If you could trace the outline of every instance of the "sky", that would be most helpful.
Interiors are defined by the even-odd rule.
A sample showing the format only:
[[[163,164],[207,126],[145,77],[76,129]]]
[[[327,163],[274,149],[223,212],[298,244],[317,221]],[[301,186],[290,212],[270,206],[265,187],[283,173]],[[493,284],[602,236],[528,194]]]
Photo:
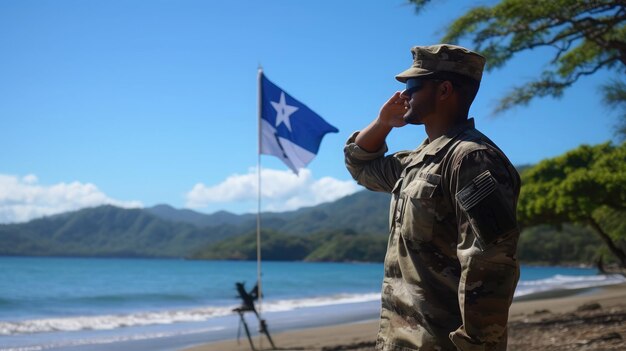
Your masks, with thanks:
[[[472,7],[494,1],[443,1],[432,4],[419,14],[405,1],[332,0],[310,1],[267,0],[261,1],[145,0],[0,0],[0,223],[21,222],[47,215],[105,204],[127,207],[147,207],[162,204],[209,213],[224,209],[238,214],[257,211],[258,130],[257,75],[259,65],[270,80],[339,129],[339,133],[326,135],[314,160],[296,175],[276,157],[262,155],[262,211],[284,211],[331,201],[360,190],[344,167],[343,146],[350,134],[374,120],[382,104],[396,91],[404,89],[393,77],[411,65],[411,46],[438,44],[448,23]],[[475,118],[477,128],[497,143],[515,165],[530,164],[559,155],[582,144],[595,144],[612,140],[616,114],[602,105],[599,87],[611,74],[603,71],[580,80],[559,99],[542,98],[494,117],[492,112],[497,100],[513,87],[526,82],[550,65],[550,49],[541,49],[519,55],[502,68],[485,73],[470,115]],[[391,151],[414,149],[426,136],[422,125],[395,129],[387,140]],[[457,43],[472,48],[471,41]]]

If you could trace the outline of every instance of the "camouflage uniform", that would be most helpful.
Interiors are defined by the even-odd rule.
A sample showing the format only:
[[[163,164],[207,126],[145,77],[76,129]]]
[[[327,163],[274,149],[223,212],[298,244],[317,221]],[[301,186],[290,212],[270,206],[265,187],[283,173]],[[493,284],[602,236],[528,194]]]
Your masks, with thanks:
[[[498,147],[475,128],[472,118],[431,142],[426,139],[416,150],[399,152],[386,156],[386,145],[376,152],[367,152],[354,143],[358,132],[351,136],[344,150],[347,168],[358,183],[371,190],[391,193],[390,220],[390,232],[384,266],[381,319],[377,342],[377,350],[506,350],[506,328],[509,308],[519,276],[519,267],[515,253],[519,234],[515,214],[520,185],[519,174]]]

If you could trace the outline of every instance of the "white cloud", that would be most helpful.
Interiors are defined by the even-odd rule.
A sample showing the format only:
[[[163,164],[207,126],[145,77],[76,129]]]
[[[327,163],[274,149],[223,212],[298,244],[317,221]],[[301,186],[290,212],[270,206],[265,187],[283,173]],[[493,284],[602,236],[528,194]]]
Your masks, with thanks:
[[[359,188],[353,180],[343,181],[328,176],[315,181],[310,170],[301,168],[299,176],[288,170],[276,170],[263,168],[261,172],[261,187],[263,211],[281,211],[292,210],[306,206],[312,206],[324,202],[329,202],[356,192]],[[208,186],[202,183],[196,184],[186,195],[186,206],[190,208],[203,208],[216,203],[252,202],[257,200],[257,189],[258,178],[256,168],[252,168],[245,174],[233,174],[217,185]]]
[[[55,184],[47,186],[38,184],[38,178],[32,174],[20,177],[12,175],[0,174],[0,223],[24,222],[34,218],[105,204],[109,204],[121,207],[143,207],[140,201],[121,201],[110,198],[102,192],[93,184],[76,182]]]

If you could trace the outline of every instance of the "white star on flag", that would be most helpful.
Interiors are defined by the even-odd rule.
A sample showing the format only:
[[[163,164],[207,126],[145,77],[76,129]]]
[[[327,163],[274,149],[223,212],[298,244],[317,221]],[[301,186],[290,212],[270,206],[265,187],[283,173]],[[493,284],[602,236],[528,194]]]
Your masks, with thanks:
[[[291,132],[292,130],[290,120],[290,115],[298,110],[298,107],[287,105],[284,92],[281,92],[281,94],[279,102],[270,101],[273,107],[277,112],[275,124],[277,128],[283,122],[287,128]]]
[[[270,81],[260,71],[259,75],[260,91],[259,122],[260,153],[275,156],[282,160],[285,164],[297,174],[299,169],[305,167],[318,153],[321,141],[325,134],[338,132],[337,128],[331,125],[304,104],[294,98]],[[297,110],[296,119],[290,120]],[[289,98],[289,105],[288,105],[285,98]]]

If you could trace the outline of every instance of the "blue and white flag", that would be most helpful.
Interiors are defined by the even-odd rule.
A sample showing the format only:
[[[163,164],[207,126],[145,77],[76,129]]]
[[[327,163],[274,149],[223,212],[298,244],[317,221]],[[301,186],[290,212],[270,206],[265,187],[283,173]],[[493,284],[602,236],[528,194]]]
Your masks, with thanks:
[[[260,72],[261,87],[260,146],[261,154],[273,155],[281,159],[289,168],[298,174],[298,169],[303,168],[315,157],[318,152],[320,143],[325,134],[331,132],[335,133],[339,130],[328,123],[305,105],[292,97],[270,81]]]

